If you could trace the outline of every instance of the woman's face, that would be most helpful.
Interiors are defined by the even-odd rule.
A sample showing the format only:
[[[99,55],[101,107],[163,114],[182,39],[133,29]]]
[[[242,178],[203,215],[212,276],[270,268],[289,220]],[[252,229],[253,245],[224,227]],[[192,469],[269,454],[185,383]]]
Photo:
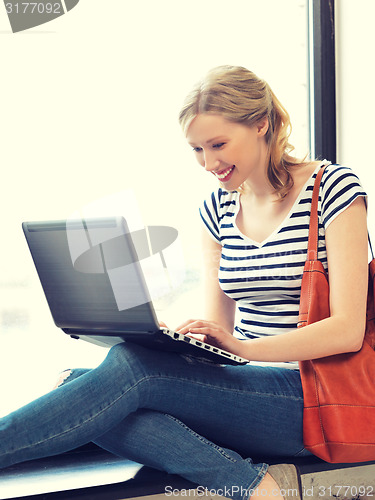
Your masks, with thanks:
[[[226,120],[221,115],[211,114],[199,114],[193,120],[188,128],[186,136],[189,143],[192,147],[199,164],[218,178],[227,190],[235,190],[250,177],[261,170],[264,174],[267,156],[267,146],[264,137],[268,129],[268,120],[266,119],[253,126],[248,126]]]

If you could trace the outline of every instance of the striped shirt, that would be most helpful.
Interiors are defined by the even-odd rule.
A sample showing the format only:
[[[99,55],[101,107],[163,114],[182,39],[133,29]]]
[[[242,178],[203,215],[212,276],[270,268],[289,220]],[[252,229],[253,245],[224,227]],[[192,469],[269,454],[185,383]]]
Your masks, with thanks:
[[[222,251],[219,272],[219,283],[224,293],[236,301],[237,309],[234,335],[240,339],[255,338],[285,333],[297,327],[302,275],[307,254],[308,234],[312,194],[315,177],[321,165],[320,164],[303,188],[288,215],[277,229],[265,240],[259,244],[240,232],[236,225],[236,219],[240,206],[240,194],[236,191],[226,191],[222,189],[212,193],[200,209],[200,216],[213,239],[222,245]],[[330,223],[359,196],[366,196],[358,178],[349,168],[338,165],[328,165],[325,170],[321,182],[318,207],[319,223],[319,233],[318,256],[327,271],[327,255],[325,241],[325,232]],[[298,368],[298,363],[291,363],[288,367]]]

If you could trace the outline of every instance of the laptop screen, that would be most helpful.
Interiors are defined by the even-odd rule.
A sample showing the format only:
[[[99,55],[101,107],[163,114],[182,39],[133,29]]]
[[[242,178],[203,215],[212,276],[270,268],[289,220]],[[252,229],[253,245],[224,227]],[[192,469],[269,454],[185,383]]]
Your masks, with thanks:
[[[71,329],[120,332],[133,331],[154,331],[159,329],[156,317],[128,227],[123,217],[95,218],[94,219],[32,222],[23,222],[23,229],[47,300],[55,323],[58,327]]]

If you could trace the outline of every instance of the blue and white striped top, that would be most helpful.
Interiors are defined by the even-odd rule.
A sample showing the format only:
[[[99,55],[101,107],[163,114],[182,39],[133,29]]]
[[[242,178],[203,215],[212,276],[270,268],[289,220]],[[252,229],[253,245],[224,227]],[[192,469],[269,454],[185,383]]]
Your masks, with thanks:
[[[241,338],[256,338],[284,333],[297,327],[302,275],[307,254],[308,234],[312,192],[315,178],[320,164],[305,185],[288,215],[277,229],[263,243],[258,243],[241,233],[236,224],[236,217],[240,207],[240,194],[236,191],[226,191],[220,188],[217,192],[213,192],[200,209],[201,217],[210,234],[222,247],[219,275],[220,286],[225,293],[237,302],[235,336]],[[327,256],[325,242],[325,232],[329,224],[359,196],[366,196],[358,178],[349,168],[338,165],[328,165],[325,170],[321,183],[318,209],[319,219],[319,235],[318,256],[327,271]]]

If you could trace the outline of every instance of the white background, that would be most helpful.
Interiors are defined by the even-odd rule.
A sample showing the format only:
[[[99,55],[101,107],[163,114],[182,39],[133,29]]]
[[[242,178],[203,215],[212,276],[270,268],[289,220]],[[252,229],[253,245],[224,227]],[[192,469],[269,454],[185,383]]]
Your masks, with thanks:
[[[74,343],[54,326],[21,230],[23,220],[62,219],[94,202],[104,205],[118,198],[118,192],[129,190],[134,191],[145,224],[169,225],[179,229],[189,281],[183,285],[174,302],[159,313],[159,318],[174,326],[188,317],[203,315],[202,298],[199,292],[199,223],[197,209],[204,197],[216,187],[214,179],[197,165],[178,125],[177,116],[184,97],[198,79],[212,67],[224,64],[243,65],[265,78],[291,114],[294,130],[291,141],[301,156],[308,152],[307,8],[305,0],[232,0],[190,0],[186,2],[171,0],[83,0],[69,13],[47,24],[16,34],[11,32],[5,9],[0,6],[1,89],[0,97],[1,233],[0,290],[0,415],[50,389],[59,370],[74,366],[93,366],[103,358],[106,350],[81,342]]]
[[[374,87],[375,72],[374,68],[375,34],[373,24],[375,16],[375,2],[371,0],[361,0],[354,2],[350,0],[336,0],[336,31],[337,93],[337,122],[338,144],[338,161],[353,168],[360,178],[369,196],[369,205],[368,218],[370,235],[375,245],[375,162],[373,153],[375,128],[374,122],[375,112]]]

